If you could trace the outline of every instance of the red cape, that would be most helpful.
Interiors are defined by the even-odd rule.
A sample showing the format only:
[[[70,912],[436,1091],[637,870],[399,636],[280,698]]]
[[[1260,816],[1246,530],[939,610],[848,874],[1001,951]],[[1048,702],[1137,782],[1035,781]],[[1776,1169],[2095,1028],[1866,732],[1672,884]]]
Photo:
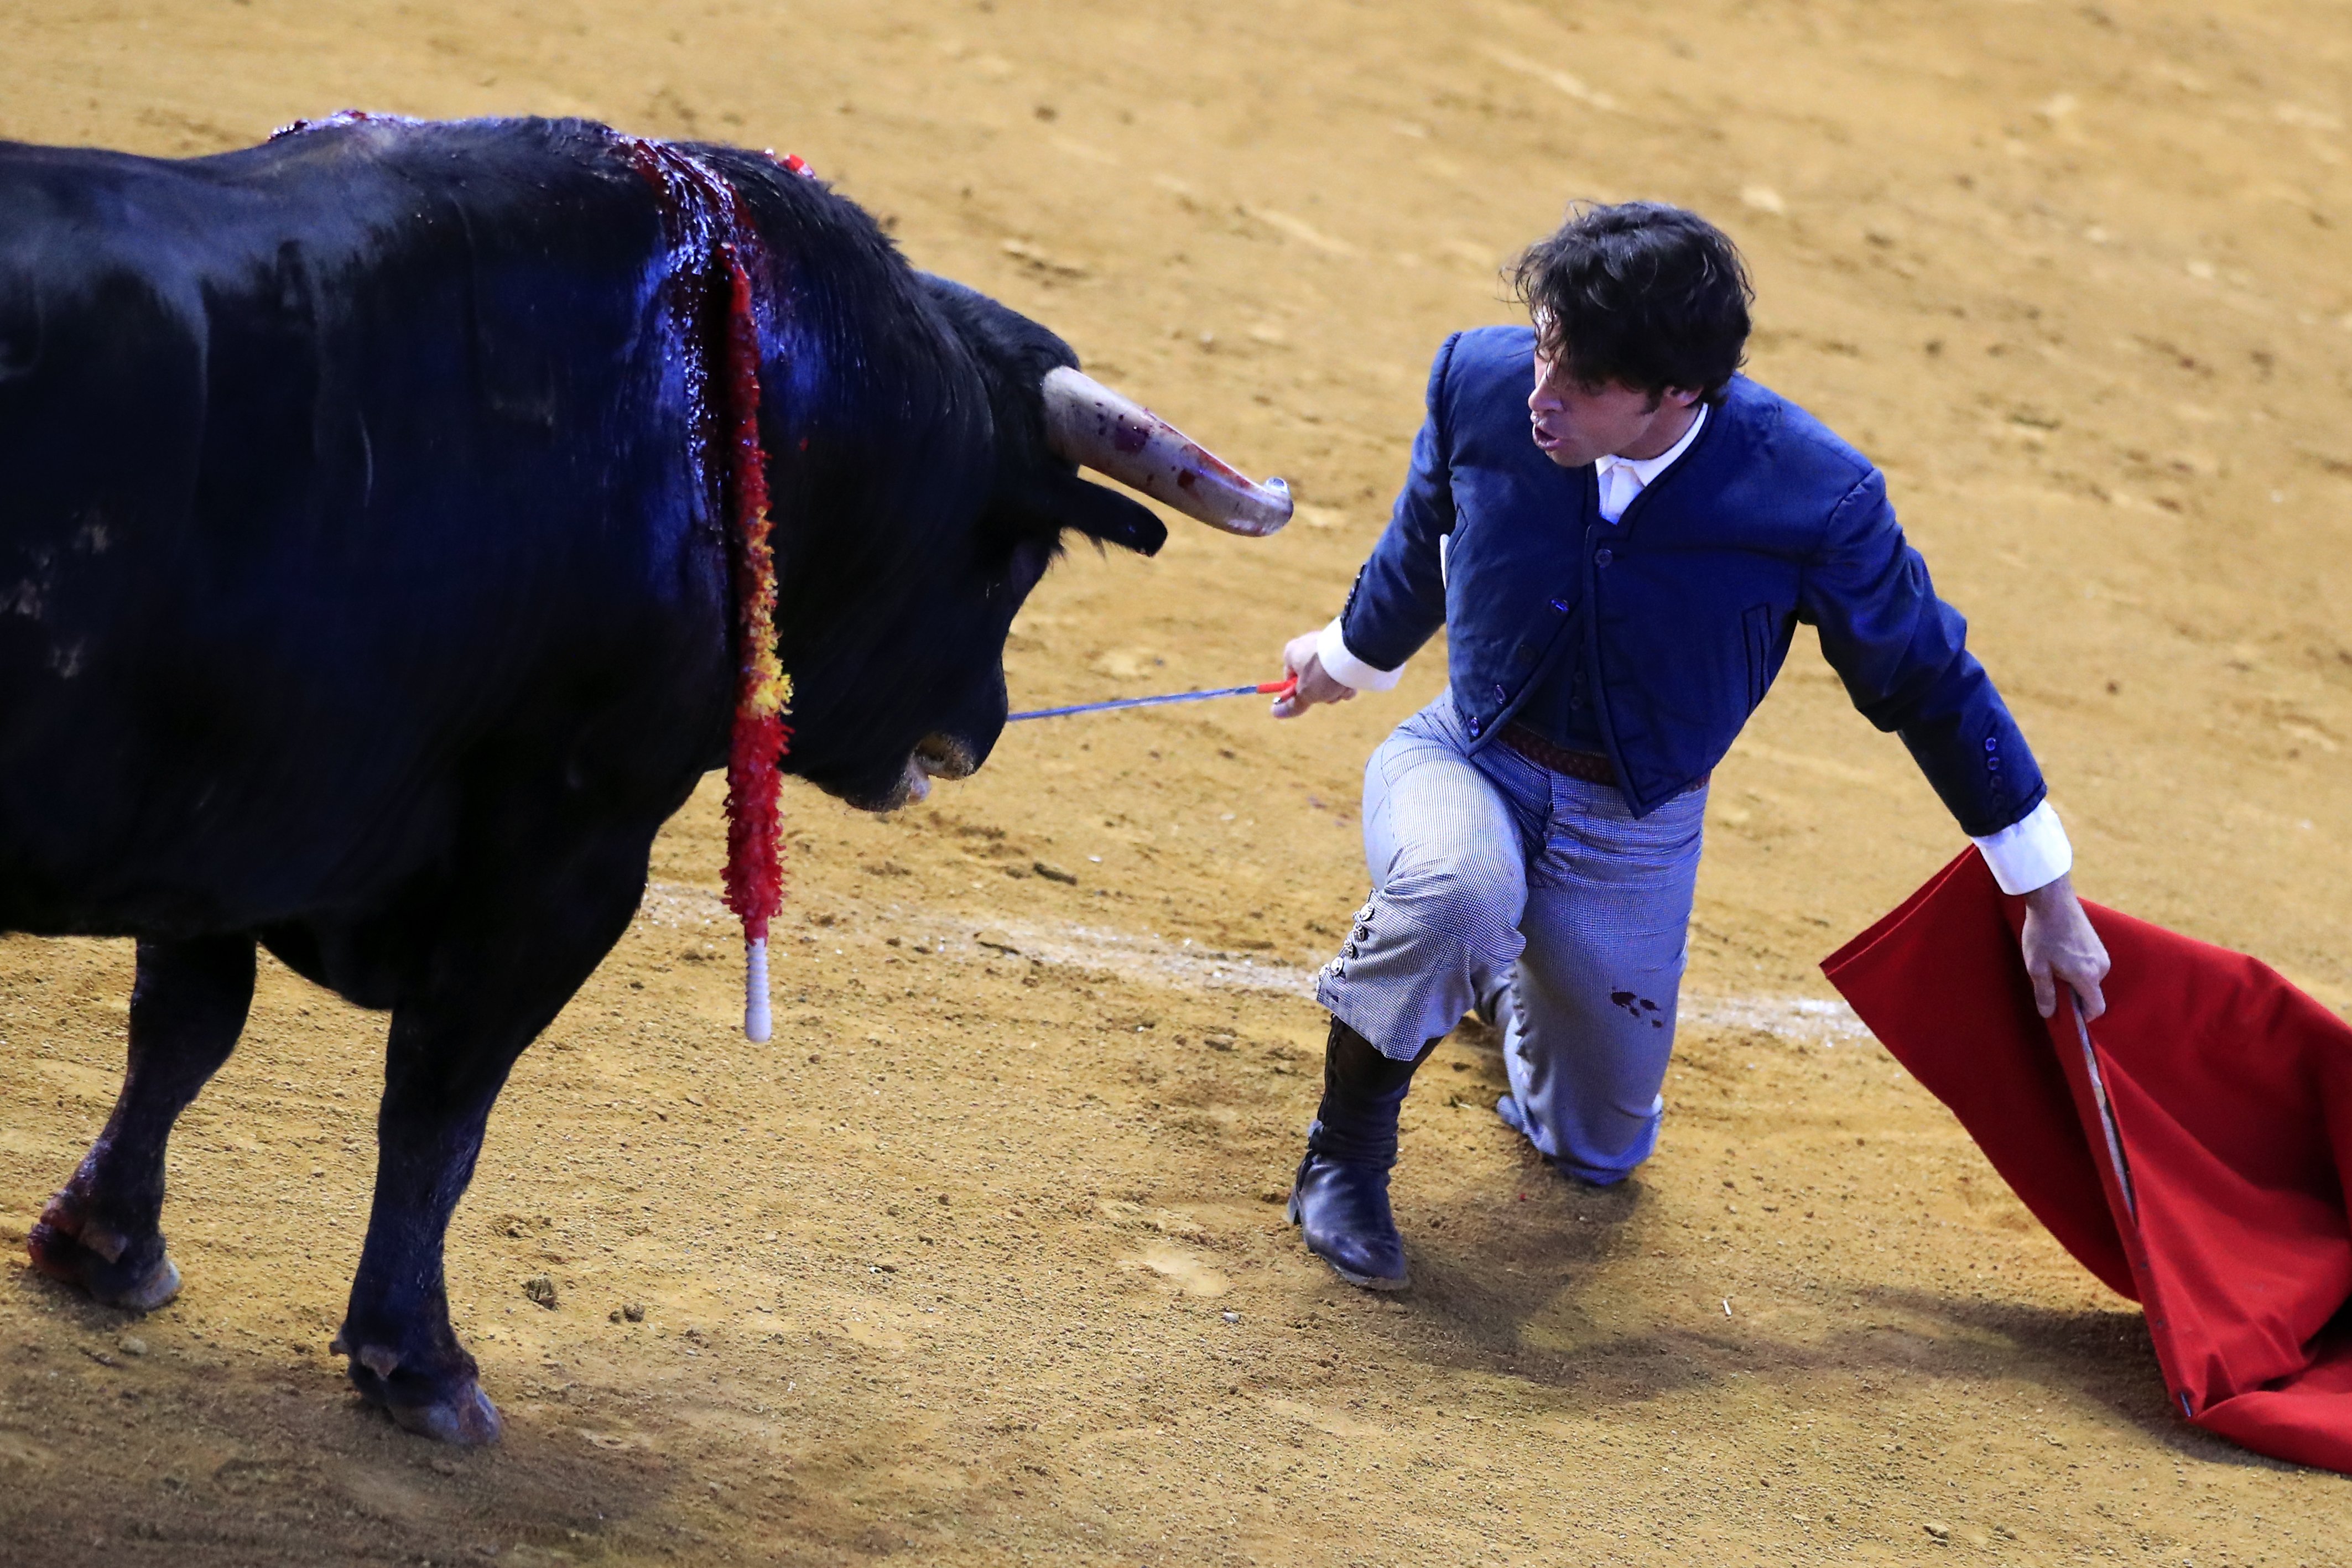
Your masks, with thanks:
[[[2085,905],[2114,961],[2105,1015],[2084,1031],[2068,999],[2050,1021],[2039,1018],[2017,946],[2023,901],[2004,897],[1972,847],[1892,913],[1823,963],[1825,973],[1887,1049],[1953,1112],[2025,1204],[2097,1278],[2143,1306],[2162,1374],[2182,1414],[2198,1426],[2267,1455],[2352,1474],[2352,1231],[2345,1195],[2352,1181],[2352,1027],[2257,961],[2095,905]]]

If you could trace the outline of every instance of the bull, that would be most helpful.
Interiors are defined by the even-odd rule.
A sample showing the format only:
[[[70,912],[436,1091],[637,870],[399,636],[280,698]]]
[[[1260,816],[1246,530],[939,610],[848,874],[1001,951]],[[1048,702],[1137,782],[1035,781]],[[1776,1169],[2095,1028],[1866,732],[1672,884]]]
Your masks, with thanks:
[[[357,1388],[405,1428],[457,1444],[494,1441],[500,1421],[447,1315],[444,1241],[508,1071],[624,933],[642,896],[654,835],[728,751],[736,667],[727,520],[695,456],[710,436],[674,317],[681,255],[661,193],[609,129],[575,120],[424,123],[341,117],[251,149],[188,161],[0,143],[0,931],[136,938],[126,1073],[110,1120],[30,1235],[33,1262],[107,1304],[152,1310],[180,1287],[160,1224],[172,1125],[232,1051],[248,1013],[258,947],[356,1005],[390,1013],[372,1215],[336,1345]],[[855,204],[767,157],[705,145],[677,152],[733,193],[757,293],[758,435],[773,515],[776,652],[796,687],[789,769],[859,808],[889,809],[985,760],[1007,714],[1002,651],[1013,617],[1070,535],[1151,554],[1166,532],[1150,507],[1078,476],[1085,465],[1235,533],[1270,533],[1289,513],[1279,481],[1255,486],[1082,371],[1060,338],[980,294],[915,270]]]

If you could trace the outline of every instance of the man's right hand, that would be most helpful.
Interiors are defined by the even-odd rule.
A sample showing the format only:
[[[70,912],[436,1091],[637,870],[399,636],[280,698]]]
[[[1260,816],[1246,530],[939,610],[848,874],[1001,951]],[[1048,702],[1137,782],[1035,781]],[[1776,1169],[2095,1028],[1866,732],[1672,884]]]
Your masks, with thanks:
[[[1356,696],[1356,690],[1338,681],[1324,670],[1317,652],[1319,632],[1309,632],[1289,641],[1282,654],[1286,673],[1297,680],[1294,693],[1277,699],[1271,706],[1272,716],[1277,718],[1296,717],[1316,704],[1341,702]]]

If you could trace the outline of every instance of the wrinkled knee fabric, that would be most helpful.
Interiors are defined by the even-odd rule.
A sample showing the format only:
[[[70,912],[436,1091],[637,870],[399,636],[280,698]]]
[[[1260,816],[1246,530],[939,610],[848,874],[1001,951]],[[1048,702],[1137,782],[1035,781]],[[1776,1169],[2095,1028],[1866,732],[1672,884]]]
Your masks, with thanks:
[[[1373,892],[1318,980],[1318,1001],[1389,1058],[1411,1061],[1430,1039],[1448,1032],[1511,967],[1524,945],[1517,927],[1527,893],[1518,807],[1461,750],[1463,743],[1446,699],[1405,722],[1374,754],[1366,770],[1364,838]]]
[[[1664,1105],[1660,1093],[1673,1039],[1701,839],[1705,789],[1692,789],[1636,821],[1612,789],[1561,776],[1497,746],[1472,759],[1448,700],[1441,698],[1392,734],[1367,766],[1364,834],[1373,891],[1318,984],[1318,1000],[1385,1055],[1403,1061],[1475,1009],[1501,1029],[1512,1093],[1497,1112],[1562,1170],[1596,1184],[1621,1181],[1654,1151]]]

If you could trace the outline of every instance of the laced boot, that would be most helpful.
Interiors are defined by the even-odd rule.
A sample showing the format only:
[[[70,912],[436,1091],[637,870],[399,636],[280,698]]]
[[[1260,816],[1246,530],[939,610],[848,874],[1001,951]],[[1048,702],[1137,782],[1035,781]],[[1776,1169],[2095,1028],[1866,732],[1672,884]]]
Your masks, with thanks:
[[[1327,1045],[1325,1092],[1289,1196],[1288,1218],[1300,1227],[1307,1248],[1349,1283],[1371,1290],[1400,1290],[1408,1284],[1402,1241],[1395,1227],[1388,1195],[1390,1173],[1397,1155],[1399,1112],[1415,1070],[1438,1041],[1430,1040],[1411,1062],[1393,1061],[1334,1016]]]

